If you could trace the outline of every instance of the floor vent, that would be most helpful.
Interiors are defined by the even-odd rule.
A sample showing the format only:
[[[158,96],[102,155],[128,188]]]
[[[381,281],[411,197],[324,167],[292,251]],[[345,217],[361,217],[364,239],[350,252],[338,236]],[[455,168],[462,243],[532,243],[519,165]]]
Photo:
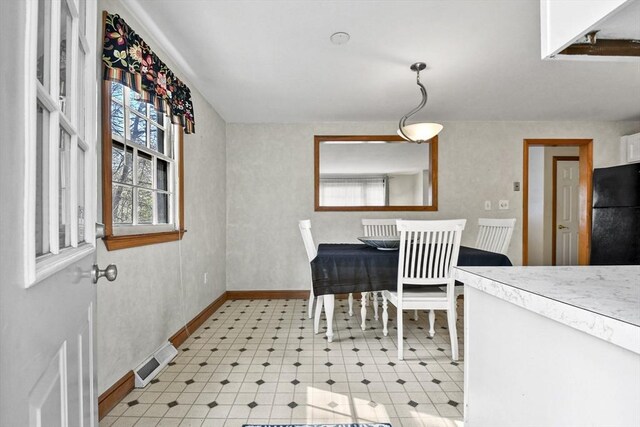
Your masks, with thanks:
[[[145,387],[178,353],[174,346],[169,342],[167,342],[158,349],[153,354],[134,370],[135,378],[135,387],[140,388]]]

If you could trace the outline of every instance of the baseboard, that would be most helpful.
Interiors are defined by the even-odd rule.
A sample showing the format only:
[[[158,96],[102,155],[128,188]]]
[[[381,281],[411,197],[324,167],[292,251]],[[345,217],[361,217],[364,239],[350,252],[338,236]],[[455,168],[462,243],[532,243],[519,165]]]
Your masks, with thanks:
[[[129,371],[111,387],[99,396],[98,405],[98,415],[100,420],[105,416],[128,394],[134,389],[135,385],[134,371]]]
[[[229,300],[262,299],[309,299],[309,290],[251,290],[249,291],[226,291],[228,301]]]
[[[228,300],[228,292],[224,292],[222,295],[193,318],[190,322],[169,338],[169,341],[177,348],[196,330],[226,301]]]

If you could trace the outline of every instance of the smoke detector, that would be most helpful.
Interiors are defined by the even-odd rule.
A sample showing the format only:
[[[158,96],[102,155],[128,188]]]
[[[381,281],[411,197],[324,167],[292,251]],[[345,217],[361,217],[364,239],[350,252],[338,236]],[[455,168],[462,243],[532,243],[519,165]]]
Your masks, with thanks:
[[[331,42],[336,45],[341,45],[345,44],[350,40],[350,36],[348,33],[344,32],[337,32],[333,34],[330,37]]]

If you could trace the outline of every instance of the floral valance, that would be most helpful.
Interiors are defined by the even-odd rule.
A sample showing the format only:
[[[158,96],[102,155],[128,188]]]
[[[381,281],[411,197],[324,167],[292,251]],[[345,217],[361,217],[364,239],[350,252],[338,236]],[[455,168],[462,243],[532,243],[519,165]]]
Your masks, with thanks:
[[[180,80],[174,74],[157,56],[138,34],[129,27],[123,19],[116,14],[105,13],[104,41],[102,54],[104,79],[122,83],[140,94],[143,101],[153,104],[157,110],[169,116],[172,122],[183,126],[185,133],[194,133],[194,117],[190,91],[188,87]]]

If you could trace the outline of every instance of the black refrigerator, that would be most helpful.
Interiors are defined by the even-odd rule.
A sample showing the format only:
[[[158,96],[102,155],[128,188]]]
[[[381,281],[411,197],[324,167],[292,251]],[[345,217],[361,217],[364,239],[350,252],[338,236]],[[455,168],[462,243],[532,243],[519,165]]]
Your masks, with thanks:
[[[590,264],[595,265],[627,265],[640,264],[640,163],[605,168],[595,169],[593,176],[593,204],[591,249]]]

